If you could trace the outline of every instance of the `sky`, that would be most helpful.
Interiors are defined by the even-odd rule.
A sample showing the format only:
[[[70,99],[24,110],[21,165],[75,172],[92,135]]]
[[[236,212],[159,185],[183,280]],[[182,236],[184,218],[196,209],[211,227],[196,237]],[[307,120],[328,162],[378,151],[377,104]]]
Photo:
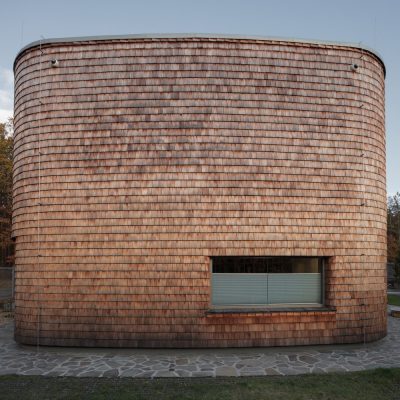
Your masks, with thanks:
[[[12,115],[13,103],[13,62],[16,55],[23,46],[42,37],[47,38],[77,36],[153,33],[202,33],[235,34],[336,41],[356,43],[373,48],[382,56],[386,66],[387,189],[390,196],[400,191],[400,7],[400,0],[163,0],[0,0],[1,11],[0,36],[0,123]]]

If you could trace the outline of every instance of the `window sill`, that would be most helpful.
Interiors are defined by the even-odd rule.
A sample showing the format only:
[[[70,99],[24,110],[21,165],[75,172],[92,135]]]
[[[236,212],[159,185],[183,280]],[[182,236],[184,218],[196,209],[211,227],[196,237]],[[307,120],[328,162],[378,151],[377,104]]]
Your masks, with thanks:
[[[280,306],[278,307],[254,307],[216,308],[212,308],[206,311],[206,315],[223,314],[261,314],[284,313],[293,313],[316,312],[321,313],[319,312],[329,313],[336,312],[336,308],[324,306],[290,306],[284,307]]]

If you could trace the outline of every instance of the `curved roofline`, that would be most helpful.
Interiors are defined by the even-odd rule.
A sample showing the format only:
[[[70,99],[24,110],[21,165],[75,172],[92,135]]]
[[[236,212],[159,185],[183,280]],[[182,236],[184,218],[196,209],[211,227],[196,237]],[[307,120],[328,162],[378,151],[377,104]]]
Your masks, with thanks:
[[[296,43],[338,46],[353,48],[367,51],[375,56],[382,64],[385,77],[386,75],[386,68],[382,56],[375,50],[367,46],[361,45],[361,43],[351,43],[331,41],[314,40],[265,36],[230,34],[217,34],[195,33],[175,33],[161,34],[155,33],[153,34],[139,34],[92,36],[53,38],[38,40],[30,43],[23,47],[17,54],[14,61],[14,68],[17,60],[23,52],[34,47],[47,44],[76,42],[95,41],[101,41],[125,39],[139,40],[142,39],[185,39],[195,38],[214,39],[259,40]]]

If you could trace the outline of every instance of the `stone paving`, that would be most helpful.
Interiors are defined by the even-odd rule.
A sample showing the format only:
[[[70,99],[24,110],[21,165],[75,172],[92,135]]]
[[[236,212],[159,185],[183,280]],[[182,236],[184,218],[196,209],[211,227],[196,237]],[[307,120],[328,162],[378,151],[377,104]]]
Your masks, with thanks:
[[[363,345],[345,345],[311,346],[280,348],[226,349],[198,349],[194,350],[172,349],[159,350],[149,349],[88,349],[45,347],[37,349],[32,346],[22,346],[15,343],[12,337],[13,331],[13,322],[8,322],[0,326],[0,375],[12,374],[25,375],[96,377],[203,377],[236,376],[289,375],[311,373],[321,373],[337,371],[356,371],[384,367],[400,367],[400,319],[388,317],[388,336],[380,341]]]

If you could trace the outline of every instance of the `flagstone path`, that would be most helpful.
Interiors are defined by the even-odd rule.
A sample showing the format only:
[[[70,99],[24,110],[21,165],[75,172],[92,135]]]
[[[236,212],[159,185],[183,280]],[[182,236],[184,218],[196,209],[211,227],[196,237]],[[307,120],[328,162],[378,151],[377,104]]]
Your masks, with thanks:
[[[293,375],[309,373],[323,373],[335,371],[355,371],[385,367],[400,367],[400,320],[388,316],[388,336],[378,342],[356,345],[332,345],[277,348],[225,349],[161,349],[101,349],[46,347],[39,348],[19,345],[13,341],[13,323],[9,321],[0,325],[0,374],[94,377],[203,377],[281,375]]]

